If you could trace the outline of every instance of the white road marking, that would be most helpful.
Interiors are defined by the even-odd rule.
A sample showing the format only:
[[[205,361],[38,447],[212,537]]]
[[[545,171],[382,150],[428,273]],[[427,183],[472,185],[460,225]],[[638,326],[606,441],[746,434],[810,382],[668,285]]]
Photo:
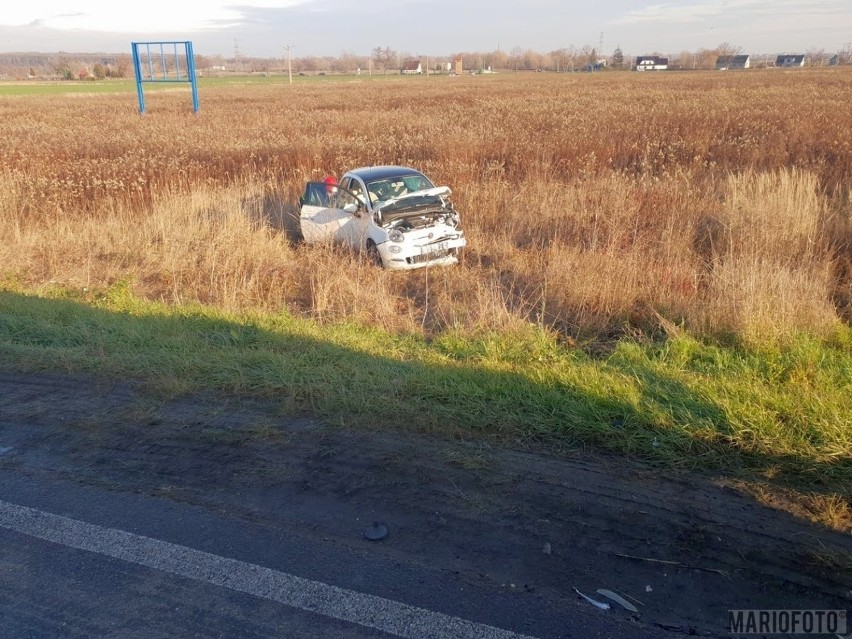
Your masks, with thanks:
[[[117,529],[107,528],[39,510],[0,501],[0,527],[58,544],[107,556],[184,577],[260,597],[328,617],[353,623],[407,639],[535,639],[528,636],[379,597],[353,591],[241,561],[224,557]]]

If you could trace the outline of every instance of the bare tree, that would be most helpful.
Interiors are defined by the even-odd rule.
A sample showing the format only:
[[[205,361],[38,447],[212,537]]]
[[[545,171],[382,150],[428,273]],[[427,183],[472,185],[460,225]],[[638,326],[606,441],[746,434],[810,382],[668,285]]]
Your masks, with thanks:
[[[372,58],[376,65],[386,73],[390,69],[398,68],[398,53],[389,47],[375,47],[372,52]]]
[[[394,50],[387,46],[384,50],[384,58],[385,70],[390,69],[398,69],[400,65],[399,62],[399,56],[398,52]]]
[[[717,56],[733,56],[742,54],[743,49],[741,46],[732,44],[726,41],[717,46],[715,52]]]
[[[588,44],[584,44],[579,50],[572,46],[570,49],[571,55],[571,62],[572,70],[581,69],[585,69],[587,65],[596,61],[596,52],[595,48]]]
[[[568,53],[566,49],[563,48],[551,51],[548,54],[555,71],[560,72],[565,71],[568,64]]]
[[[545,62],[541,53],[528,49],[523,52],[521,67],[526,70],[535,70],[543,68]]]
[[[805,64],[812,67],[823,66],[826,64],[826,53],[823,48],[815,47],[811,47],[806,51]]]
[[[703,48],[692,54],[693,56],[692,68],[699,69],[714,69],[718,55],[718,49],[707,49]]]
[[[331,67],[334,71],[348,73],[367,66],[367,58],[358,55],[353,51],[343,51],[337,59],[332,59]]]
[[[383,48],[379,46],[374,48],[371,55],[373,62],[377,68],[387,72],[388,54],[391,50],[389,47]]]
[[[305,57],[299,58],[295,60],[293,66],[300,71],[311,72],[315,72],[318,68],[318,62],[316,58],[311,56],[312,57]]]
[[[582,62],[583,66],[596,63],[597,53],[595,48],[590,45],[586,44],[581,48]]]
[[[508,68],[509,64],[509,55],[504,51],[497,50],[484,55],[484,65],[493,69],[499,69]]]
[[[566,53],[566,71],[569,67],[571,72],[576,71],[576,59],[578,54],[575,45],[571,45],[565,49]]]
[[[520,46],[516,46],[511,50],[510,57],[511,64],[513,69],[517,71],[521,63],[521,59],[523,55],[523,50]]]

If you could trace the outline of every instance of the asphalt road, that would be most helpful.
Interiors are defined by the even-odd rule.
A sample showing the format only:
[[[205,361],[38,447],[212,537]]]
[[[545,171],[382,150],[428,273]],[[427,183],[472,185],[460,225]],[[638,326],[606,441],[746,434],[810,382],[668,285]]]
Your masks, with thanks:
[[[0,472],[0,634],[5,637],[418,637],[521,639],[525,637],[648,637],[669,635],[597,611],[592,607],[555,608],[549,601],[510,588],[501,593],[460,582],[453,574],[371,553],[369,541],[359,551],[339,546],[334,540],[302,535],[223,516],[173,500],[123,493],[5,470]]]
[[[309,415],[289,416],[275,400],[215,395],[159,397],[130,382],[85,376],[0,372],[0,639],[36,637],[471,637],[506,638],[728,636],[728,610],[843,610],[852,595],[848,560],[851,538],[762,505],[721,483],[724,477],[647,467],[631,460],[583,451],[568,456],[415,433],[387,426],[369,432],[326,423]],[[617,590],[637,605],[632,612],[613,602],[602,611],[576,593],[599,597],[597,589]],[[390,534],[380,542],[364,539],[364,532],[375,520],[387,525]]]

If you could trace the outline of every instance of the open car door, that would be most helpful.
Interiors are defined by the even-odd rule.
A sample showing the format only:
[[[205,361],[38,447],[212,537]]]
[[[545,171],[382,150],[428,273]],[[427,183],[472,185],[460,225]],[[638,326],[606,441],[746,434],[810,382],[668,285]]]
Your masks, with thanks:
[[[305,186],[305,194],[301,199],[302,208],[298,218],[302,229],[302,235],[307,243],[336,241],[350,243],[353,229],[348,228],[355,218],[354,213],[358,207],[358,200],[348,191],[338,187],[330,194],[325,182],[308,182]]]

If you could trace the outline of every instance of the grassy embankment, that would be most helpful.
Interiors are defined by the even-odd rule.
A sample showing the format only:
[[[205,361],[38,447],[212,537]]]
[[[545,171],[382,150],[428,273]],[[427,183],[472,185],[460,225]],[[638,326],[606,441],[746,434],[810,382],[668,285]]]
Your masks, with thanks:
[[[5,368],[92,373],[143,380],[158,393],[173,394],[210,390],[267,397],[281,403],[284,412],[309,412],[341,425],[366,428],[393,428],[473,437],[553,449],[600,448],[669,467],[724,470],[736,477],[812,492],[812,515],[838,528],[849,524],[845,501],[852,497],[852,436],[848,420],[852,410],[852,331],[843,328],[829,341],[800,337],[789,347],[761,349],[711,345],[681,334],[653,346],[622,338],[605,358],[560,344],[552,334],[532,326],[525,333],[472,336],[446,332],[431,339],[343,323],[323,326],[288,314],[231,314],[195,305],[177,306],[139,300],[121,282],[107,291],[70,298],[68,291],[44,290],[40,296],[0,293],[0,356]]]
[[[848,185],[852,176],[852,74],[838,72],[689,74],[643,78],[633,75],[395,80],[386,92],[354,82],[303,85],[290,95],[283,86],[211,87],[202,97],[202,114],[191,116],[186,96],[168,93],[151,100],[147,118],[135,115],[135,96],[70,96],[43,103],[36,96],[0,101],[0,232],[2,359],[7,366],[92,371],[147,380],[168,393],[213,388],[280,398],[284,406],[363,426],[394,425],[566,447],[597,446],[668,465],[717,469],[818,495],[800,500],[828,523],[849,522],[852,478],[852,351],[849,326],[852,218]],[[458,268],[395,275],[368,267],[355,253],[292,243],[292,206],[305,180],[361,164],[412,163],[453,188],[471,242],[466,263]]]

